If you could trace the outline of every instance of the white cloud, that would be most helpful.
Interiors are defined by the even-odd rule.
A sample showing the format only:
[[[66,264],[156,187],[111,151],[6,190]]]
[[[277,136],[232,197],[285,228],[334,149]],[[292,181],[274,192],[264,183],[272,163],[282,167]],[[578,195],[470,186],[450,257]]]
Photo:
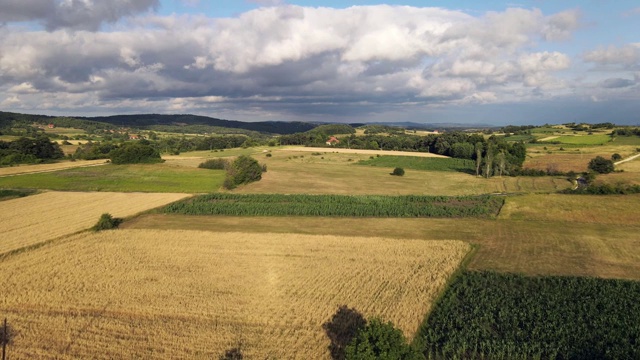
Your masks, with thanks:
[[[203,16],[147,15],[119,25],[109,32],[72,30],[86,27],[87,23],[52,31],[19,30],[8,27],[0,30],[0,80],[6,97],[19,95],[23,104],[75,107],[101,106],[107,108],[148,107],[153,110],[224,109],[229,111],[255,107],[268,114],[350,114],[367,109],[366,114],[380,112],[388,106],[433,105],[460,103],[493,103],[513,100],[516,94],[526,101],[535,92],[551,96],[570,90],[568,81],[556,78],[573,64],[569,56],[559,51],[541,51],[539,44],[568,38],[579,25],[579,13],[574,10],[545,16],[540,10],[511,9],[475,17],[465,13],[438,8],[419,8],[404,6],[356,6],[344,9],[302,7],[284,4],[262,7],[233,18],[213,19]],[[608,62],[627,49],[607,48],[583,56],[593,62]],[[637,46],[632,49],[626,63],[635,64]],[[144,4],[154,3],[121,0],[118,4]],[[99,16],[104,22],[115,17]]]
[[[585,61],[594,63],[601,66],[613,66],[627,68],[640,68],[640,43],[632,43],[620,47],[612,46],[591,51],[586,53],[583,57]]]

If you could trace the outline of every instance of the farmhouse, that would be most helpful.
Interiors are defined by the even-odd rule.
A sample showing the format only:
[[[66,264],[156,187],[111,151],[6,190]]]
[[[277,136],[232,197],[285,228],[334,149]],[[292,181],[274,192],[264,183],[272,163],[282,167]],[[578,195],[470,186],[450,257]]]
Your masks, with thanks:
[[[331,136],[327,141],[326,144],[329,145],[334,145],[340,142],[335,136]]]
[[[51,129],[55,128],[55,125],[51,123],[49,125],[48,123],[48,128]]]

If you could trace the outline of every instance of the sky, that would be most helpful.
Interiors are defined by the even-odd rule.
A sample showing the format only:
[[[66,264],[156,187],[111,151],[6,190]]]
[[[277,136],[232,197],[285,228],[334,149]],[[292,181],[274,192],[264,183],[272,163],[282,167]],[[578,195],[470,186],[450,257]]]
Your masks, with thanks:
[[[577,122],[613,122],[619,124],[640,125],[640,1],[610,0],[415,1],[377,0],[365,1],[295,0],[0,0],[0,111],[69,116],[94,116],[146,113],[173,114],[195,114],[242,121],[399,122],[513,125]]]

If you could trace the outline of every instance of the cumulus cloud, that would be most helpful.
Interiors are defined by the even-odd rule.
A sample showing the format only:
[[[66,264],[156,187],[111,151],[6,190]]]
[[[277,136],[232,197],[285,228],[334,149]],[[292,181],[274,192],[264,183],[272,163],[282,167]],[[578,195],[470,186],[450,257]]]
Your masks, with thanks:
[[[89,30],[95,31],[104,23],[113,23],[124,17],[134,15],[155,8],[159,6],[159,0],[37,0],[0,0],[0,22],[29,21],[41,21],[49,31],[61,28]]]
[[[83,108],[98,106],[191,112],[187,109],[285,115],[330,114],[373,114],[394,107],[501,102],[554,95],[569,89],[569,83],[555,76],[570,68],[572,60],[560,51],[538,51],[538,44],[566,39],[580,26],[579,13],[573,10],[549,15],[538,10],[514,9],[477,16],[439,8],[420,8],[405,6],[357,6],[344,9],[300,7],[271,1],[261,3],[267,5],[232,18],[213,19],[202,16],[142,16],[109,32],[94,31],[102,24],[152,8],[159,2],[152,0],[124,0],[105,2],[86,0],[19,0],[24,3],[54,6],[54,14],[63,6],[75,7],[78,11],[63,15],[48,15],[33,7],[9,7],[18,0],[0,0],[0,9],[15,9],[5,15],[5,21],[38,20],[46,24],[49,31],[0,29],[0,91],[5,101],[24,106]],[[613,61],[619,48],[606,48],[584,55],[586,62]],[[88,11],[91,15],[84,19],[79,15]]]
[[[640,69],[640,43],[632,43],[620,47],[612,46],[591,51],[586,53],[583,57],[586,62],[594,63],[601,66],[618,67],[630,69]]]

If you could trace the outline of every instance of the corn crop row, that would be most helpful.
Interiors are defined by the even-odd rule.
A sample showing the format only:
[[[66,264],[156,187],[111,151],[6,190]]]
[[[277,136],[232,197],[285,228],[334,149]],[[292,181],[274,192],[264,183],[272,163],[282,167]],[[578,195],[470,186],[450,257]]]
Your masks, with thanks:
[[[435,196],[367,196],[317,195],[252,194],[248,195],[230,194],[209,194],[171,204],[164,208],[164,213],[171,213],[189,215],[265,216],[337,216],[360,217],[489,217],[497,214],[504,201],[504,199],[490,196],[463,196],[457,197]]]
[[[421,328],[418,336],[427,358],[432,359],[640,359],[640,283],[631,281],[575,277],[528,277],[512,274],[501,274],[489,272],[467,272],[455,280]]]

